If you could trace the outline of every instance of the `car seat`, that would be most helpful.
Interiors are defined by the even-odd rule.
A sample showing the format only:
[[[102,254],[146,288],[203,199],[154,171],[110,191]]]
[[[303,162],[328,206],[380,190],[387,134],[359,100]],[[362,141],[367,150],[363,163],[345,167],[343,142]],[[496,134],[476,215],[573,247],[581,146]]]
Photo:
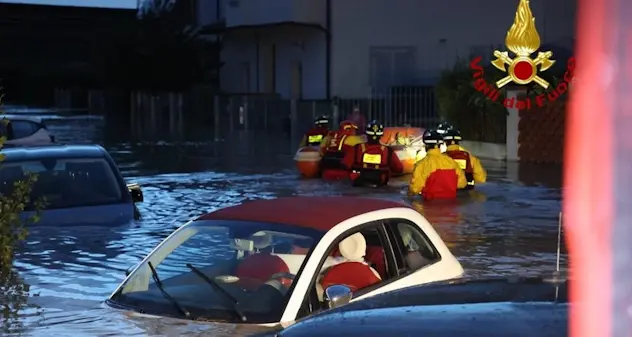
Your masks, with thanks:
[[[289,267],[281,258],[268,252],[261,252],[272,245],[272,238],[269,234],[262,232],[257,232],[251,236],[252,241],[254,241],[254,248],[258,250],[256,253],[247,257],[239,263],[235,271],[235,275],[241,279],[246,279],[259,281],[262,283],[268,282],[273,274],[282,272],[289,273]]]
[[[364,237],[361,233],[355,233],[340,242],[338,248],[345,261],[330,268],[325,272],[320,283],[321,291],[333,285],[339,284],[347,286],[353,291],[356,291],[374,284],[380,282],[381,278],[378,272],[369,266],[364,260],[366,253],[366,241]]]
[[[419,250],[418,244],[413,240],[412,235],[412,230],[408,227],[398,226],[399,231],[402,238],[402,242],[404,246],[407,251],[405,257],[408,266],[411,270],[415,270],[429,264],[431,261],[422,256]]]

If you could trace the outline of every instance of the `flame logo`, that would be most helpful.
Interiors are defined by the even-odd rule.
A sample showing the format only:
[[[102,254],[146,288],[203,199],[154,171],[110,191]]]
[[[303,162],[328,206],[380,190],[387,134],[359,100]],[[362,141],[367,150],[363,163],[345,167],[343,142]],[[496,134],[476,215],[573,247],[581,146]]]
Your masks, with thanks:
[[[511,82],[521,85],[528,84],[534,82],[546,89],[550,84],[546,81],[538,76],[538,66],[540,67],[539,71],[546,71],[556,62],[550,59],[553,55],[551,51],[539,52],[535,59],[531,59],[530,55],[537,51],[541,45],[540,37],[536,28],[535,19],[531,11],[529,0],[520,0],[515,16],[514,21],[507,33],[505,41],[506,47],[517,56],[513,58],[506,52],[502,52],[495,50],[493,55],[497,58],[490,63],[501,71],[509,73],[506,77],[496,82],[499,89]]]
[[[528,56],[537,51],[540,46],[540,37],[536,28],[535,19],[532,14],[529,4],[529,0],[520,0],[520,2],[515,17],[514,22],[507,33],[505,42],[508,49],[518,56]]]

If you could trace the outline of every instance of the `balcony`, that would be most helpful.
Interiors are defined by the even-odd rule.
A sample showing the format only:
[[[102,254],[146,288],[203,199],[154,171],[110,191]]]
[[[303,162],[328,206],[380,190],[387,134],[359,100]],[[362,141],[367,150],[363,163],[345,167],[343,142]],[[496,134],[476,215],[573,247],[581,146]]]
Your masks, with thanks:
[[[249,26],[272,24],[287,22],[321,25],[325,28],[326,22],[326,0],[224,0],[225,6],[224,13],[226,21],[226,27]]]

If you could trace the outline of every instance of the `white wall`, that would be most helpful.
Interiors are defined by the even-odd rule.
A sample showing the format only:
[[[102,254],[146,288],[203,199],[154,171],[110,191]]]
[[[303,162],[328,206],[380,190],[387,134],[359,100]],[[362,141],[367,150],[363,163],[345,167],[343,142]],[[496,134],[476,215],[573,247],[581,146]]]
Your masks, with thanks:
[[[272,27],[246,30],[229,33],[225,36],[221,59],[225,63],[221,71],[221,87],[224,92],[232,93],[259,92],[269,93],[267,86],[272,67],[268,62],[272,45],[276,46],[275,74],[276,78],[274,91],[278,93],[285,98],[289,98],[291,92],[292,64],[297,61],[302,63],[302,90],[304,99],[325,99],[326,91],[325,83],[326,77],[325,34],[317,29],[290,25],[286,27]],[[248,64],[250,69],[250,82],[245,89],[243,70],[244,64]],[[257,33],[259,37],[259,69],[257,74]]]
[[[453,65],[458,56],[465,58],[469,56],[472,47],[503,44],[506,33],[513,21],[518,4],[518,0],[489,0],[485,1],[449,0],[427,2],[418,0],[346,0],[332,2],[333,7],[332,24],[332,95],[343,97],[366,97],[371,79],[370,63],[370,47],[412,47],[414,58],[412,69],[402,72],[406,74],[414,74],[408,81],[420,83],[433,80],[439,75],[440,70]],[[539,32],[544,43],[564,40],[568,41],[574,31],[575,0],[558,0],[554,1],[536,0],[531,3]],[[408,56],[402,55],[402,61]]]

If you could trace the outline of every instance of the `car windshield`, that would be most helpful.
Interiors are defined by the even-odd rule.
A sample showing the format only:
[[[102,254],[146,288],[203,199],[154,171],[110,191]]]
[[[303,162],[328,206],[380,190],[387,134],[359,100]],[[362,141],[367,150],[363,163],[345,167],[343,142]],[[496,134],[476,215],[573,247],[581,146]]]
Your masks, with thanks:
[[[163,242],[131,274],[107,303],[146,313],[202,320],[255,323],[279,323],[292,291],[294,279],[298,277],[306,259],[313,246],[322,236],[321,232],[294,226],[254,222],[204,220],[191,222],[178,230]]]
[[[27,173],[36,174],[38,178],[31,194],[32,202],[45,197],[45,209],[54,209],[111,204],[126,202],[129,198],[108,162],[103,158],[71,158],[67,159],[45,158],[47,159],[24,161],[6,161],[0,164],[0,194],[7,195],[12,193],[14,182],[22,180]]]

